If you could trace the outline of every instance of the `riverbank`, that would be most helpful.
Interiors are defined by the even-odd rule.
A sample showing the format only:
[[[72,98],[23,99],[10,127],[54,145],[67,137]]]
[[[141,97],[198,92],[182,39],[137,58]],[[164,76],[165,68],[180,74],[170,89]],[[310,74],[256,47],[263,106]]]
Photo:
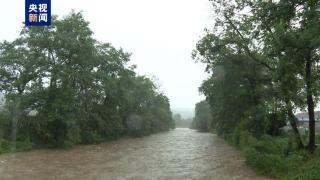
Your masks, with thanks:
[[[278,179],[299,180],[320,179],[320,152],[319,148],[312,154],[305,150],[298,150],[296,146],[293,138],[288,133],[282,136],[274,137],[266,135],[263,136],[258,139],[251,136],[249,133],[245,132],[236,131],[233,135],[226,136],[224,137],[228,143],[232,145],[242,152],[246,159],[245,162],[253,169],[259,174]],[[307,141],[307,137],[304,137],[305,141]]]

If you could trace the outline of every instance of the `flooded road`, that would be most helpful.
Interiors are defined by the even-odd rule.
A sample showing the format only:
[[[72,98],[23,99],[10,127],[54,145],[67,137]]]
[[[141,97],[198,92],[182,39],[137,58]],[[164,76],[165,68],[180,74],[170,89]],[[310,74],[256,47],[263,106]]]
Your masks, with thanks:
[[[136,180],[151,179],[211,179],[215,180],[250,179],[254,180],[265,179],[257,176],[254,172],[244,165],[244,160],[237,151],[228,145],[221,139],[209,133],[200,133],[193,130],[179,128],[168,132],[161,133],[141,138],[126,138],[115,141],[97,145],[83,145],[67,150],[35,150],[27,152],[0,155],[0,179],[17,180],[54,180],[58,179],[67,180],[97,180],[130,179]]]

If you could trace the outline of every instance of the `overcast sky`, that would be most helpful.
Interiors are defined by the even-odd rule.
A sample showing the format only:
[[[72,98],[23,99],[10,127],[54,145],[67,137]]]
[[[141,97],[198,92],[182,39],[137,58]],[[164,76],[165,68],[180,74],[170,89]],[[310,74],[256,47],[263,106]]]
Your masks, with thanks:
[[[137,71],[139,75],[156,76],[159,80],[162,90],[169,98],[172,109],[193,109],[195,103],[205,98],[199,94],[198,89],[201,83],[206,77],[204,70],[204,66],[200,64],[195,64],[191,58],[191,52],[195,47],[196,43],[204,32],[204,28],[210,24],[210,5],[208,0],[102,0],[52,0],[52,13],[61,17],[65,16],[73,9],[77,11],[82,10],[86,20],[90,22],[90,26],[94,33],[94,37],[99,41],[112,43],[116,47],[121,47],[126,51],[132,53],[132,63],[137,65]],[[0,36],[0,40],[12,40],[17,37],[23,24],[24,18],[24,0],[9,0],[1,3],[0,10],[1,31]]]

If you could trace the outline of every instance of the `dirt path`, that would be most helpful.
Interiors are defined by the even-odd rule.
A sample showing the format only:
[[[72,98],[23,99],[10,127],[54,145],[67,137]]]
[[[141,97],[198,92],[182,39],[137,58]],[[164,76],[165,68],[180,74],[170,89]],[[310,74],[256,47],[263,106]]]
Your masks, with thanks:
[[[5,154],[0,156],[0,179],[17,180],[87,180],[98,180],[131,179],[137,180],[150,179],[212,179],[217,180],[248,179],[257,180],[266,178],[257,176],[254,172],[244,165],[244,160],[237,151],[228,145],[222,140],[214,135],[207,133],[201,133],[188,129],[175,129],[173,131],[157,134],[142,138],[130,138],[102,144],[98,145],[88,145],[78,146],[72,149],[66,150],[35,150],[27,152],[12,154]]]

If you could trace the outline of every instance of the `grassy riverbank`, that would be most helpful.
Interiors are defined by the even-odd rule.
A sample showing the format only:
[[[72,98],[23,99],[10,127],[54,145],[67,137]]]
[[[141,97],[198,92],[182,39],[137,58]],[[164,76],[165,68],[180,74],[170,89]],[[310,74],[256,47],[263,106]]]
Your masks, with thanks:
[[[289,135],[286,135],[275,137],[264,135],[259,138],[254,138],[248,133],[244,131],[235,131],[235,133],[231,135],[223,136],[227,141],[241,151],[242,151],[246,158],[246,164],[252,168],[259,174],[267,176],[278,179],[302,180],[307,179],[320,179],[320,149],[317,149],[312,155],[308,151],[302,150],[298,150],[294,142],[294,138]],[[317,138],[319,139],[319,135]]]

